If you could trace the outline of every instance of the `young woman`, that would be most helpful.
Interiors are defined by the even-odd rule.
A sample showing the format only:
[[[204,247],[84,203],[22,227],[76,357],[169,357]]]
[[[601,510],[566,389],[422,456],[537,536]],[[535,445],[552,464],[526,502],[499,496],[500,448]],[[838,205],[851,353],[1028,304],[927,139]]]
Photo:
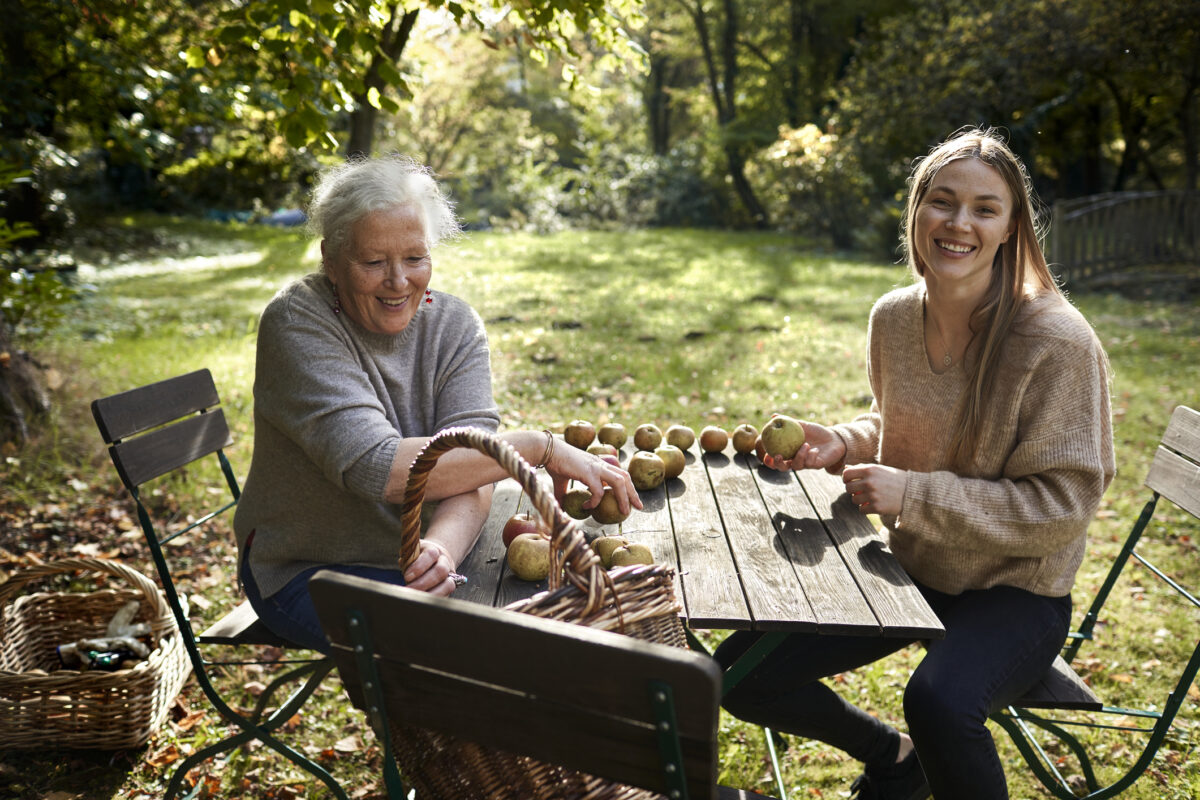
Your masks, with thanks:
[[[908,644],[901,640],[793,634],[725,698],[725,707],[737,717],[835,745],[866,764],[851,793],[856,798],[974,800],[1008,797],[1004,772],[985,722],[990,712],[1017,698],[1043,675],[1066,638],[1071,612],[1071,587],[1085,551],[1086,529],[1114,472],[1107,358],[1091,327],[1058,290],[1039,245],[1031,185],[1022,163],[993,131],[970,129],[952,136],[919,162],[911,176],[902,237],[914,282],[881,297],[870,314],[867,370],[874,400],[869,411],[850,422],[829,427],[805,421],[806,443],[792,461],[766,460],[776,469],[823,468],[842,475],[848,494],[864,513],[877,513],[889,531],[890,547],[944,622],[946,638],[932,642],[904,691],[905,734],[844,701],[819,679],[872,662]],[[757,636],[738,631],[723,643],[716,656],[728,666]]]

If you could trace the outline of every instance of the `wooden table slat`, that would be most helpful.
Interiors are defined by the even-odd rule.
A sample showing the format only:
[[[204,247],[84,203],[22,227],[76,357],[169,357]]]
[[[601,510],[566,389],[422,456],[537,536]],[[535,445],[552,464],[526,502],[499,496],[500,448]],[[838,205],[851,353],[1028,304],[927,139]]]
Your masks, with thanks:
[[[878,618],[860,593],[857,582],[800,486],[796,476],[760,466],[755,458],[752,473],[779,537],[799,578],[816,617],[818,630],[824,633],[860,633],[879,632],[881,628]]]
[[[666,489],[679,557],[680,583],[689,625],[699,628],[752,629],[752,619],[721,522],[717,504],[710,487],[705,468],[699,457],[699,449],[694,447],[686,456],[687,462],[681,478],[668,482]]]
[[[722,521],[756,630],[790,629],[795,630],[816,630],[818,620],[776,533],[767,509],[760,496],[747,461],[730,447],[723,453],[707,453],[702,457],[720,512]]]
[[[621,526],[621,535],[630,541],[642,543],[649,547],[657,563],[667,564],[675,567],[674,584],[676,595],[682,603],[684,598],[676,547],[667,497],[667,486],[665,484],[651,490],[640,490],[638,494],[643,504],[643,510],[635,510]]]
[[[942,638],[945,630],[903,569],[890,552],[882,535],[850,500],[841,478],[820,470],[806,470],[803,476],[802,485],[818,516],[823,522],[831,538],[837,545],[844,561],[858,583],[863,596],[871,606],[880,622],[891,636],[912,636],[918,638]]]

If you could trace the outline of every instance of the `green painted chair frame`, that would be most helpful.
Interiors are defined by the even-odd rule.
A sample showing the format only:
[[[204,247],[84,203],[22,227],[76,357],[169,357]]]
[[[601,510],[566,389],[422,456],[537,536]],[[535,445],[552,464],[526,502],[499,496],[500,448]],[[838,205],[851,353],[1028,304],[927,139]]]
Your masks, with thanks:
[[[1135,782],[1148,768],[1167,735],[1200,668],[1200,637],[1195,630],[1177,632],[1196,637],[1196,644],[1168,697],[1141,710],[1104,705],[1068,666],[1086,641],[1091,640],[1105,603],[1127,564],[1134,559],[1194,608],[1200,608],[1196,594],[1165,573],[1137,549],[1163,497],[1195,517],[1200,517],[1200,413],[1182,405],[1175,409],[1153,459],[1144,485],[1152,492],[1077,630],[1069,634],[1064,650],[1044,682],[1025,697],[991,717],[1008,733],[1037,778],[1056,797],[1068,800],[1080,798],[1036,736],[1036,728],[1055,737],[1077,758],[1090,800],[1115,797]],[[1099,779],[1086,747],[1068,730],[1069,726],[1115,730],[1146,737],[1140,754],[1119,777],[1106,784]],[[1050,716],[1046,710],[1085,712]]]
[[[92,401],[92,412],[117,472],[136,504],[137,515],[167,599],[177,621],[198,685],[215,710],[237,728],[237,732],[200,750],[183,760],[172,775],[165,796],[169,800],[179,793],[190,770],[212,757],[256,739],[322,781],[339,800],[347,800],[347,795],[327,770],[275,737],[274,731],[294,716],[335,666],[329,657],[209,660],[201,648],[265,645],[285,651],[300,648],[265,629],[246,600],[197,636],[174,581],[164,545],[206,524],[233,507],[240,499],[240,487],[223,449],[233,443],[211,372],[204,369]],[[206,457],[216,457],[228,488],[228,497],[187,526],[169,533],[165,521],[156,526],[154,515],[143,501],[142,489],[147,484]],[[287,668],[265,688],[249,716],[235,710],[215,687],[209,674],[215,669],[255,664],[281,665]],[[289,696],[264,717],[277,690],[292,683],[300,683]],[[189,797],[204,783],[198,782]]]

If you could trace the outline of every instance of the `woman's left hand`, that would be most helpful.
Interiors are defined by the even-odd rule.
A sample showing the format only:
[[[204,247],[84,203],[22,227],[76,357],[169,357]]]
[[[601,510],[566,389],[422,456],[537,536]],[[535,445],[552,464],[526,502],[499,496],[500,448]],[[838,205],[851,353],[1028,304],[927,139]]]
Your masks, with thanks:
[[[907,485],[908,471],[876,464],[861,464],[846,467],[842,473],[843,481],[852,501],[865,513],[896,515],[900,513]]]
[[[438,542],[423,537],[419,544],[418,554],[415,560],[404,569],[404,578],[407,586],[439,596],[449,596],[457,587],[451,575],[454,571],[455,565],[447,549]]]

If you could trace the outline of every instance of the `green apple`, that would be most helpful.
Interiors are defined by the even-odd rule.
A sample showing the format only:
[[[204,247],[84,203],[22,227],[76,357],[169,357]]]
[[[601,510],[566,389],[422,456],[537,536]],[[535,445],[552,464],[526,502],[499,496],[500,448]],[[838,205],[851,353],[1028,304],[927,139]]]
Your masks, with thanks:
[[[550,563],[550,540],[542,535],[533,533],[522,533],[515,537],[508,548],[506,557],[508,566],[520,579],[528,581],[539,581],[548,578]]]
[[[663,461],[665,468],[665,478],[670,479],[679,477],[682,473],[686,465],[686,457],[682,450],[675,446],[667,444],[663,444],[653,452]]]
[[[677,447],[682,451],[686,451],[692,447],[696,440],[695,434],[692,428],[684,425],[672,425],[667,430],[665,436],[666,443]]]
[[[665,479],[666,473],[666,467],[662,459],[654,452],[640,450],[631,455],[627,468],[634,485],[638,490],[651,490],[661,485]]]
[[[760,434],[765,451],[775,457],[790,461],[795,456],[805,441],[805,432],[799,421],[786,415],[774,415],[763,427]]]

